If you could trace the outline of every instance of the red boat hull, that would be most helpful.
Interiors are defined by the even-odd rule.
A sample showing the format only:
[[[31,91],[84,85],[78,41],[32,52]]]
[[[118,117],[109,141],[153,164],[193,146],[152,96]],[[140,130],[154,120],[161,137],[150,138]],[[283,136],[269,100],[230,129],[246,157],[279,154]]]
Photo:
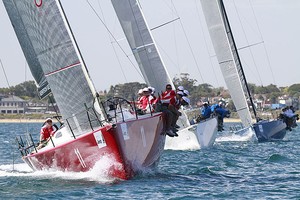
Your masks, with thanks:
[[[109,175],[123,179],[126,179],[126,175],[120,152],[114,137],[114,129],[108,126],[106,126],[99,129],[89,133],[83,135],[75,139],[61,145],[45,150],[38,150],[38,153],[31,154],[23,158],[25,162],[35,170],[41,170],[45,169],[54,168],[59,170],[66,171],[82,172],[90,170],[95,164],[98,161],[104,156],[109,156],[117,162],[116,165],[111,166],[108,170]],[[99,143],[99,147],[95,135],[102,134],[103,138],[106,142],[103,144]]]
[[[143,168],[151,167],[158,163],[161,154],[162,154],[165,141],[165,136],[159,134],[162,132],[162,120],[160,114],[158,114],[151,117],[146,117],[142,119],[128,121],[121,123],[117,123],[115,127],[109,126],[102,127],[92,132],[82,135],[77,138],[57,146],[49,148],[49,147],[38,150],[38,153],[33,153],[23,157],[23,160],[34,170],[40,170],[53,168],[58,170],[80,172],[88,171],[93,168],[96,163],[104,156],[108,156],[114,160],[108,170],[108,175],[114,177],[122,179],[128,179]]]

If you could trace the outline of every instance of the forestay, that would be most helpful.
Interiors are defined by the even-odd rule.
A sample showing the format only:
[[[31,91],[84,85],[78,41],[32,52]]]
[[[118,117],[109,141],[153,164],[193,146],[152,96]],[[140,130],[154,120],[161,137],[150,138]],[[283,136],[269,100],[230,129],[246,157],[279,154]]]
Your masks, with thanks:
[[[159,92],[164,91],[166,84],[173,84],[165,67],[155,43],[152,36],[144,17],[140,7],[136,0],[112,0],[112,3],[128,42],[135,57],[145,80],[148,85],[153,87]]]
[[[57,0],[38,1],[30,0],[3,0],[5,6],[30,68],[35,79],[39,85],[46,79],[49,84],[63,118],[64,119],[70,118],[69,122],[72,128],[74,128],[75,134],[81,134],[90,128],[87,122],[87,115],[85,111],[86,107],[92,107],[94,102],[96,92],[89,77],[88,73],[71,32],[59,1]],[[94,120],[97,116],[93,115],[90,120]]]
[[[251,116],[243,88],[246,83],[243,78],[241,78],[240,70],[240,66],[239,60],[237,56],[237,51],[233,42],[233,38],[232,34],[228,29],[228,23],[223,16],[224,14],[221,9],[219,0],[201,0],[202,9],[205,17],[209,32],[214,48],[221,70],[227,86],[229,90],[235,106],[244,126],[249,127],[251,124],[252,119]]]

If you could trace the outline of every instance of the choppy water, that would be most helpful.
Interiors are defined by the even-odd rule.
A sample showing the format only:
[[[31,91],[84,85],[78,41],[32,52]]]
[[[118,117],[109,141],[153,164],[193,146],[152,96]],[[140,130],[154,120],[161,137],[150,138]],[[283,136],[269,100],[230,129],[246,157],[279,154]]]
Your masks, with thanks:
[[[49,171],[33,172],[22,161],[13,141],[15,135],[28,131],[32,133],[39,132],[40,124],[0,124],[0,199],[129,199],[300,199],[300,138],[300,128],[288,133],[284,141],[264,143],[257,143],[254,136],[248,134],[241,136],[224,133],[218,136],[216,144],[211,149],[188,151],[179,151],[165,150],[157,170],[146,172],[128,181],[121,181],[112,179],[106,176],[103,164],[97,166],[89,172],[83,173],[65,173],[53,170]]]

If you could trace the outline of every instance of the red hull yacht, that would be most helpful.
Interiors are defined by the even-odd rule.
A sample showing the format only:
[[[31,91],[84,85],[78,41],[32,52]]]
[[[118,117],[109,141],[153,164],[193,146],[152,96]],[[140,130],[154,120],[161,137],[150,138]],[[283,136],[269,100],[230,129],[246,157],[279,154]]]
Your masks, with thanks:
[[[93,168],[98,161],[101,165],[107,164],[107,159],[101,159],[108,156],[112,161],[108,166],[107,173],[112,176],[126,180],[145,168],[154,166],[158,163],[165,141],[165,136],[160,134],[162,130],[162,121],[160,113],[139,116],[135,114],[135,108],[127,100],[120,98],[112,98],[100,103],[100,98],[93,84],[82,56],[62,6],[59,0],[36,1],[30,0],[3,0],[3,2],[32,74],[36,82],[40,98],[49,98],[54,99],[62,118],[63,124],[47,141],[44,147],[38,146],[31,135],[17,138],[20,152],[24,161],[34,170],[40,170],[52,168],[64,171],[73,171],[78,172],[87,171]],[[107,62],[104,67],[100,72],[107,70]]]

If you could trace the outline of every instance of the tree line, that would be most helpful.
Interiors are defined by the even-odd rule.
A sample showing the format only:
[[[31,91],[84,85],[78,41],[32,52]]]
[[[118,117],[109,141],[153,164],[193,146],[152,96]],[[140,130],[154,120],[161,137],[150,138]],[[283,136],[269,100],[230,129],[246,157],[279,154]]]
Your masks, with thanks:
[[[209,98],[214,97],[226,98],[230,98],[229,92],[223,87],[219,87],[215,88],[211,85],[206,83],[202,84],[197,84],[197,80],[191,79],[187,76],[186,77],[176,78],[173,79],[173,82],[176,88],[181,85],[190,92],[190,98],[192,105],[198,102],[201,97]],[[278,87],[273,84],[266,86],[259,86],[250,83],[249,86],[251,93],[256,95],[255,98],[263,100],[269,99],[272,103],[276,103],[277,98],[280,96],[286,95],[291,97],[298,98],[300,97],[300,84],[294,84],[290,86],[284,87]],[[134,82],[128,82],[130,83],[118,84],[110,87],[108,92],[105,91],[103,98],[108,98],[113,96],[117,96],[132,100],[137,98],[138,90],[148,86],[144,83]],[[18,96],[26,100],[31,99],[38,99],[37,87],[34,81],[26,81],[15,86],[8,88],[0,88],[0,94],[6,95],[11,94]]]
[[[39,98],[38,96],[37,87],[34,81],[26,81],[24,82],[19,84],[15,86],[12,86],[8,88],[0,88],[0,94],[5,95],[14,95],[22,98],[25,99]]]

